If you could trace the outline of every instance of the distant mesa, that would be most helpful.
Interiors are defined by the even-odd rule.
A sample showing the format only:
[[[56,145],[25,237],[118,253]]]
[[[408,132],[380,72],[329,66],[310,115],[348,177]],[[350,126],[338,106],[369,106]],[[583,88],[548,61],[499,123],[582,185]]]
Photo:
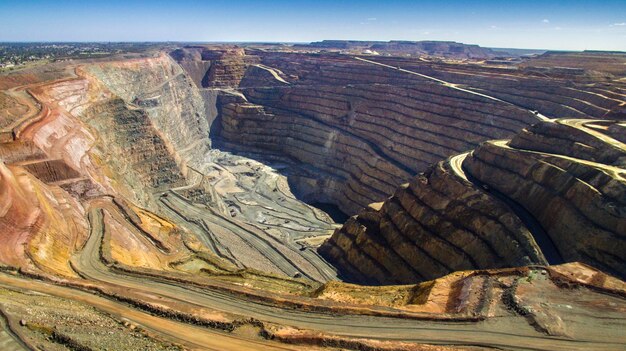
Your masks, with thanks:
[[[477,45],[471,45],[450,41],[361,41],[339,40],[325,40],[318,42],[313,42],[309,44],[297,44],[296,47],[324,49],[351,50],[360,50],[365,53],[375,52],[379,53],[399,55],[403,54],[414,55],[426,55],[447,57],[460,59],[465,58],[475,59],[480,58],[484,59],[496,57],[498,53],[488,48],[484,48]]]

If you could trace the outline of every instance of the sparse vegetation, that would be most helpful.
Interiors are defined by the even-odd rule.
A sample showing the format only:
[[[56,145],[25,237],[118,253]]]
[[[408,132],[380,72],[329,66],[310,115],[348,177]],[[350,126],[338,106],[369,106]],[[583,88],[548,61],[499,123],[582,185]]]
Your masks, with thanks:
[[[0,43],[0,72],[5,71],[10,71],[34,64],[42,64],[64,60],[103,57],[109,56],[114,54],[129,53],[139,53],[164,44],[161,43],[60,43],[49,42],[45,43]]]

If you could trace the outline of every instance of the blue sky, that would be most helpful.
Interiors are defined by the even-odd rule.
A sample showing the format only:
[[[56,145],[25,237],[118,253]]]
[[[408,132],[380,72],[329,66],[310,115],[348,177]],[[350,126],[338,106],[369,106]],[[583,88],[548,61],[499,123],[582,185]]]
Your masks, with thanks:
[[[389,40],[451,40],[494,47],[517,47],[521,48],[626,50],[626,0],[584,1],[504,1],[418,1],[385,0],[335,1],[268,0],[264,1],[235,0],[125,1],[70,1],[0,0],[0,41],[274,41],[303,42],[327,39]]]

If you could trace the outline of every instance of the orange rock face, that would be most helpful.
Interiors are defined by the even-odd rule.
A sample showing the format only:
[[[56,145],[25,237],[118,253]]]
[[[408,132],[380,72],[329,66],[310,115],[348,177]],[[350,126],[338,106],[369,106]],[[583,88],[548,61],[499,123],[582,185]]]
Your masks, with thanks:
[[[4,265],[20,267],[26,270],[41,270],[47,273],[65,276],[76,276],[69,264],[69,257],[86,241],[87,225],[80,204],[66,192],[57,186],[49,187],[44,184],[26,172],[22,167],[13,166],[8,168],[3,162],[0,166],[3,210],[0,225],[4,243],[1,248],[0,259]]]

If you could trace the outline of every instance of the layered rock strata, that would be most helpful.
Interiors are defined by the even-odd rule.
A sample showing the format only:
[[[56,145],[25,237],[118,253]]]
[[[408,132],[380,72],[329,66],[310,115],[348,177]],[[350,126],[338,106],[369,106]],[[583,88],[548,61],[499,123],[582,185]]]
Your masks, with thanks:
[[[202,46],[188,46],[174,51],[170,54],[188,73],[199,88],[206,88],[235,87],[239,85],[249,65],[258,62],[257,57],[245,55],[244,49],[235,47],[221,47],[210,50]]]
[[[353,59],[294,55],[293,59],[303,61],[295,70],[272,56],[263,57],[263,62],[278,72],[271,87],[266,81],[257,82],[257,87],[240,87],[239,99],[227,98],[218,101],[221,146],[240,152],[254,152],[288,157],[306,166],[290,175],[299,195],[306,200],[337,203],[345,212],[352,213],[372,202],[381,200],[398,185],[437,160],[468,149],[487,139],[506,137],[537,119],[529,111],[487,97],[469,93],[417,76]],[[252,85],[254,76],[260,73],[258,69],[248,69],[243,82]]]
[[[202,85],[217,93],[217,116],[213,124],[211,137],[220,148],[261,159],[273,159],[290,164],[287,173],[298,197],[308,202],[328,202],[338,205],[345,213],[353,213],[373,202],[381,201],[398,186],[440,159],[469,150],[486,140],[512,137],[518,130],[537,121],[551,117],[573,116],[584,118],[600,118],[614,114],[623,109],[623,96],[615,79],[606,85],[606,76],[592,74],[592,70],[540,73],[479,64],[449,64],[414,58],[382,57],[352,57],[347,55],[291,53],[252,50],[245,50],[222,64],[233,64],[233,70],[240,73]],[[224,55],[220,50],[201,49],[205,57]]]
[[[416,141],[426,129],[406,129],[385,119],[390,107],[368,126],[356,120],[367,111],[350,102],[359,113],[336,117],[332,109],[345,112],[346,92],[358,94],[369,111],[377,107],[366,102],[371,91],[378,105],[414,85],[432,93],[426,103],[441,93],[449,119],[440,121],[439,151],[424,149],[435,156],[477,144],[493,132],[504,138],[522,121],[497,111],[502,106],[535,120],[532,113],[467,89],[411,73],[344,56],[277,54],[254,50],[237,70],[226,69],[209,76],[220,84],[205,88],[167,56],[147,54],[65,63],[60,72],[22,82],[17,93],[3,117],[0,158],[0,342],[6,349],[205,349],[302,349],[313,346],[349,349],[433,349],[519,348],[572,350],[624,348],[624,283],[580,262],[540,268],[536,264],[553,263],[554,253],[565,260],[580,259],[617,275],[623,248],[619,242],[623,236],[623,124],[610,121],[567,121],[546,123],[530,128],[508,143],[493,142],[429,168],[406,155],[415,147],[386,144],[385,138],[400,138],[388,131],[377,134],[387,124]],[[341,194],[341,182],[326,182],[341,173],[375,189],[387,178],[402,184],[404,178],[389,172],[406,167],[406,178],[423,166],[428,171],[401,188],[384,204],[376,204],[336,233],[337,247],[352,249],[338,265],[363,281],[374,283],[425,280],[436,274],[444,277],[412,285],[371,287],[333,281],[337,272],[314,250],[337,226],[326,214],[294,198],[289,181],[306,183],[312,199],[319,198],[316,187]],[[219,142],[271,160],[269,165],[208,147],[217,106],[248,117],[220,119],[233,139]],[[357,90],[339,89],[330,80],[352,65],[370,69],[380,85],[369,83],[365,72]],[[458,128],[454,121],[466,124],[465,131],[483,135],[465,140],[446,135],[446,123]],[[516,190],[492,175],[505,174],[539,203],[523,202]],[[588,238],[550,221],[561,215],[590,234]],[[322,113],[305,101],[316,96],[321,106],[335,94],[338,104]],[[339,68],[327,74],[328,84],[316,84],[321,68],[315,60]],[[444,276],[450,270],[532,264],[536,266],[508,269],[463,271]],[[246,145],[245,136],[234,132],[262,130],[267,123],[268,133]],[[208,67],[206,62],[194,66],[200,72]],[[313,152],[305,157],[296,147]],[[252,146],[266,139],[263,149]],[[364,190],[362,202],[372,201]],[[8,81],[0,75],[0,88]],[[294,102],[302,103],[302,115]]]
[[[518,70],[500,67],[489,67],[474,65],[463,65],[428,63],[412,59],[376,57],[367,59],[434,77],[455,84],[464,86],[525,108],[535,111],[552,118],[614,118],[614,112],[624,109],[624,84],[615,79],[624,76],[626,72],[623,68],[626,56],[606,54],[591,55],[581,54],[569,57],[564,55],[549,55],[525,61]],[[556,66],[561,64],[576,68],[559,70]]]
[[[76,77],[26,87],[43,107],[9,142],[0,144],[0,155],[5,163],[24,170],[60,197],[76,198],[70,205],[78,212],[96,217],[98,212],[88,210],[102,205],[104,198],[127,203],[177,228],[176,232],[193,233],[166,250],[158,244],[166,239],[146,239],[135,229],[137,220],[131,226],[119,216],[110,217],[107,210],[102,220],[107,233],[105,243],[113,242],[110,262],[118,261],[130,266],[170,271],[172,261],[192,263],[175,265],[177,271],[198,271],[205,264],[192,258],[197,251],[216,260],[223,260],[242,272],[261,271],[283,277],[305,277],[319,282],[336,277],[336,271],[316,253],[315,247],[337,227],[328,215],[297,200],[292,193],[285,177],[269,167],[252,160],[210,149],[209,128],[210,103],[203,98],[208,91],[200,91],[183,69],[166,54],[146,57],[90,63],[74,67]],[[30,236],[40,235],[47,240],[55,240],[36,226],[26,224],[23,231]],[[0,221],[13,225],[12,219],[0,216]],[[73,254],[73,246],[64,254],[65,260]],[[168,251],[181,253],[170,256]]]
[[[626,224],[626,182],[624,165],[626,146],[603,132],[610,126],[620,126],[613,121],[558,120],[542,122],[522,131],[510,141],[492,141],[483,143],[472,152],[450,158],[437,164],[397,189],[393,196],[381,203],[375,204],[348,220],[319,250],[322,255],[335,264],[348,279],[375,284],[405,283],[430,279],[457,270],[581,261],[621,277],[626,275],[624,268]]]
[[[581,261],[620,277],[626,276],[624,261],[626,250],[626,145],[603,133],[602,125],[595,125],[593,121],[564,120],[554,123],[543,123],[523,132],[509,143],[499,142],[488,142],[476,149],[463,165],[477,180],[522,206],[537,220],[565,261]],[[626,129],[622,128],[622,133],[626,133]]]

